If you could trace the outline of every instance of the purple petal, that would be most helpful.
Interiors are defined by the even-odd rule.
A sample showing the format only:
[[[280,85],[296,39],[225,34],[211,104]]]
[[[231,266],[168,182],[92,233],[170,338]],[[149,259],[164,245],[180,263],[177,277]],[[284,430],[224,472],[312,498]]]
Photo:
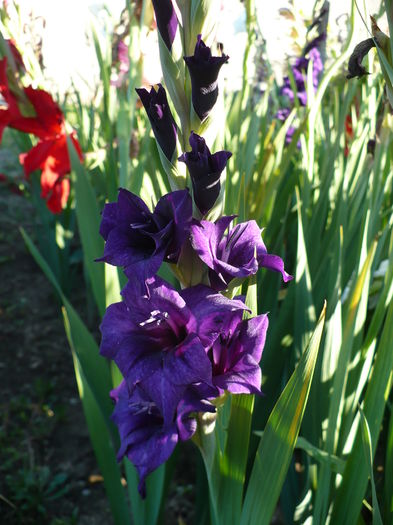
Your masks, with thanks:
[[[167,354],[164,358],[164,371],[166,375],[174,385],[187,385],[195,383],[204,382],[210,384],[212,371],[210,361],[200,340],[195,334],[190,334],[177,348]]]
[[[171,262],[177,262],[178,257],[182,246],[188,237],[192,218],[192,201],[188,189],[172,192],[162,197],[157,204],[153,214],[153,217],[158,227],[163,228],[163,224],[171,225],[165,252],[167,259]]]
[[[149,264],[149,260],[155,251],[155,241],[148,236],[141,236],[140,232],[130,229],[126,230],[119,227],[115,227],[108,234],[104,250],[104,254],[101,260],[113,265],[126,267],[142,261]],[[162,258],[158,263],[157,271],[162,262]],[[154,263],[154,268],[157,266]]]
[[[258,364],[261,359],[263,348],[264,348],[268,326],[269,323],[267,314],[261,314],[253,318],[243,321],[240,331],[239,343],[244,351],[245,352],[253,357]]]
[[[165,424],[172,422],[175,415],[176,408],[180,401],[188,385],[176,385],[164,374],[162,368],[152,375],[146,376],[141,385],[144,389],[154,401],[157,406],[158,406],[163,418]]]
[[[184,441],[190,439],[195,432],[197,427],[196,420],[191,415],[199,412],[203,413],[207,412],[214,413],[216,410],[214,406],[206,399],[200,397],[205,395],[201,392],[199,386],[188,388],[178,406],[177,413],[177,419],[176,421],[180,439]],[[217,395],[215,391],[213,395]]]
[[[119,190],[117,206],[118,220],[120,223],[124,223],[128,224],[133,223],[140,222],[142,217],[147,219],[151,217],[151,213],[149,209],[141,198],[129,191],[121,188]]]
[[[103,318],[100,328],[102,335],[100,350],[100,354],[108,358],[114,359],[124,339],[128,337],[133,332],[134,326],[131,319],[129,310],[124,302],[120,302],[112,304],[108,307]]]
[[[243,301],[234,299],[229,299],[221,294],[215,292],[209,287],[202,285],[198,285],[193,287],[182,290],[181,294],[196,320],[196,332],[202,343],[205,348],[209,347],[217,337],[223,326],[228,323],[228,319],[232,316],[234,312],[248,310]]]
[[[177,17],[171,0],[152,0],[153,6],[155,13],[157,24],[158,30],[169,51],[170,51],[175,37],[178,25]]]
[[[284,262],[279,256],[271,254],[264,254],[259,257],[258,261],[260,267],[264,267],[281,273],[284,282],[288,282],[294,278],[284,270]]]
[[[249,394],[260,394],[260,389],[262,376],[260,367],[251,356],[245,354],[231,370],[221,375],[213,377],[213,382],[220,390],[221,395],[226,390],[234,394],[248,393]]]
[[[190,231],[191,237],[191,243],[194,249],[203,262],[210,268],[214,269],[214,265],[217,258],[217,248],[225,231],[235,216],[224,216],[214,223],[203,220],[199,222],[195,221],[191,226]]]
[[[109,203],[105,205],[102,214],[102,218],[99,231],[100,234],[106,241],[110,231],[117,226],[117,203]]]
[[[259,393],[261,384],[261,372],[258,364],[261,358],[265,342],[268,325],[268,316],[264,314],[242,322],[238,324],[234,332],[227,332],[227,335],[222,334],[215,342],[212,349],[213,365],[213,384],[223,390],[227,390],[233,393]]]

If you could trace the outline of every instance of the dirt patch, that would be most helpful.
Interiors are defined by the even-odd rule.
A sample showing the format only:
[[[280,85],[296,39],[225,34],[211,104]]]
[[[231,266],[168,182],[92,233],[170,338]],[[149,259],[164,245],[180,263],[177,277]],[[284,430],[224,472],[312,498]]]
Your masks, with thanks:
[[[30,234],[34,229],[34,209],[25,198],[11,193],[9,184],[2,184],[0,191],[0,379],[1,390],[0,411],[0,513],[3,524],[55,524],[108,525],[112,522],[102,482],[91,483],[88,479],[96,481],[99,473],[91,447],[77,390],[72,361],[61,318],[60,307],[48,282],[27,252],[19,230],[22,225]],[[12,168],[11,155],[3,150],[0,157],[1,171],[10,176],[19,175],[19,167]]]

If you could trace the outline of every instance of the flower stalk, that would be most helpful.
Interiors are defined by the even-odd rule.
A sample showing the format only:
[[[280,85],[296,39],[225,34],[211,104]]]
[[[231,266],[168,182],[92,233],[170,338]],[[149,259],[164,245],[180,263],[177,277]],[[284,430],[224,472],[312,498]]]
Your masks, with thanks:
[[[160,53],[166,88],[136,89],[150,122],[163,166],[168,175],[172,191],[161,198],[152,211],[140,197],[125,189],[120,189],[117,202],[107,203],[103,211],[100,232],[106,243],[101,261],[122,268],[128,281],[122,292],[122,300],[107,307],[101,326],[102,339],[100,353],[115,362],[123,377],[122,384],[110,393],[115,403],[113,419],[119,429],[121,444],[117,459],[127,457],[135,466],[139,475],[139,493],[146,497],[145,477],[170,457],[178,441],[194,439],[203,454],[209,480],[212,518],[216,525],[220,523],[218,508],[221,470],[220,457],[222,453],[215,424],[231,395],[261,394],[261,376],[260,363],[268,327],[268,315],[255,313],[251,318],[243,319],[248,309],[244,296],[233,293],[262,267],[281,272],[284,282],[290,281],[281,258],[268,252],[261,238],[261,230],[254,220],[230,226],[236,216],[222,217],[226,165],[232,153],[225,150],[210,152],[215,140],[213,129],[225,117],[217,105],[219,98],[220,69],[230,58],[224,54],[216,56],[203,40],[205,30],[210,43],[214,35],[218,2],[191,1],[189,25],[184,17],[180,24],[172,1],[153,2],[159,34]],[[181,292],[156,275],[163,264],[168,264],[178,278]],[[183,37],[187,33],[196,44],[192,55]],[[176,48],[183,40],[182,61]],[[185,140],[188,136],[192,151],[186,151]],[[188,75],[190,79],[191,97],[186,91]],[[180,13],[187,16],[187,7],[182,3]],[[187,168],[187,178],[178,174]]]

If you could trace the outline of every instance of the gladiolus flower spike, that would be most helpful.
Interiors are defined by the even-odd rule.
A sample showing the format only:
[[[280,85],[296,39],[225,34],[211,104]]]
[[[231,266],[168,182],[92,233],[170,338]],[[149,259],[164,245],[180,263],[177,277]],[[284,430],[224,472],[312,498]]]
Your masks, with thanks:
[[[125,189],[120,189],[117,201],[106,204],[103,211],[100,232],[105,241],[104,255],[98,260],[123,268],[128,281],[121,293],[123,300],[108,307],[101,323],[101,355],[114,361],[124,377],[122,383],[110,393],[115,405],[112,418],[119,430],[121,444],[117,460],[127,457],[135,466],[139,475],[139,492],[143,498],[146,494],[145,480],[147,475],[168,460],[178,442],[190,439],[203,419],[197,414],[210,413],[209,421],[215,421],[216,400],[228,392],[232,394],[261,394],[261,370],[259,365],[264,347],[268,325],[268,314],[262,314],[246,319],[242,318],[248,309],[242,296],[229,298],[231,285],[254,274],[262,267],[280,272],[285,283],[293,278],[285,271],[283,261],[279,256],[268,253],[261,237],[261,230],[253,220],[231,226],[234,216],[223,216],[214,223],[193,218],[192,198],[188,189],[173,191],[163,196],[152,211],[141,198]],[[186,164],[191,178],[193,200],[203,218],[212,209],[220,195],[222,174],[232,153],[224,150],[212,154],[204,138],[192,131],[189,139],[191,151],[185,152],[177,159]],[[199,34],[193,57],[184,57],[191,77],[193,108],[202,121],[212,109],[218,97],[217,78],[222,65],[228,60],[228,56],[214,57]],[[137,89],[150,121],[157,143],[168,160],[173,163],[175,159],[178,129],[169,107],[165,90],[160,84],[157,90]],[[158,28],[169,51],[177,29],[177,21],[172,23],[172,1],[154,2]],[[178,290],[156,275],[163,263],[170,263],[182,280],[182,289]],[[190,267],[193,271],[189,281]]]

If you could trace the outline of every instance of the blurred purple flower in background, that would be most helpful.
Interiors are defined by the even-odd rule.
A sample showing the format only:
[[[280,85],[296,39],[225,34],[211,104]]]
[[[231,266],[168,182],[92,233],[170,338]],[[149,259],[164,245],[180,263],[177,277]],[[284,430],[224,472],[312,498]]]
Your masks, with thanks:
[[[277,119],[283,122],[288,118],[291,112],[291,108],[281,108],[283,109],[279,109],[276,115]],[[294,126],[290,126],[287,131],[285,139],[285,144],[287,145],[291,143],[292,141],[293,136],[296,131],[296,129]],[[297,148],[300,149],[301,145],[300,140],[298,140],[297,144]]]
[[[307,106],[307,94],[306,89],[307,73],[310,61],[312,64],[312,82],[315,92],[318,86],[320,73],[323,71],[323,65],[321,55],[317,47],[313,47],[308,51],[307,56],[303,56],[296,59],[295,63],[291,68],[296,88],[296,93],[293,92],[289,76],[284,77],[284,83],[279,92],[284,96],[287,96],[292,104],[296,96],[301,106]]]
[[[215,104],[218,96],[218,84],[217,79],[222,65],[228,61],[229,57],[225,54],[221,56],[213,57],[211,53],[211,49],[205,45],[200,35],[198,35],[196,44],[193,56],[185,57],[184,58],[190,74],[192,87],[192,101],[194,109],[201,120],[204,120],[210,112]]]
[[[296,89],[296,91],[293,90],[289,76],[284,77],[284,81],[283,85],[280,89],[280,94],[288,99],[293,107],[295,104],[295,97],[300,106],[306,107],[307,103],[307,92],[306,88],[307,82],[307,74],[310,62],[312,69],[312,84],[315,93],[317,91],[320,76],[323,70],[323,64],[319,47],[326,39],[326,33],[322,33],[310,42],[306,47],[302,56],[297,58],[291,69]],[[285,107],[277,111],[276,118],[282,121],[286,120],[291,112],[291,108]],[[286,145],[290,144],[293,136],[297,129],[293,126],[290,126],[286,135]],[[300,150],[300,141],[298,141],[297,146]]]
[[[177,126],[172,115],[168,102],[166,92],[162,85],[159,83],[157,92],[153,86],[149,92],[144,88],[135,88],[144,106],[149,119],[157,142],[167,159],[172,162],[173,156],[176,149],[177,133]]]
[[[110,84],[118,88],[119,88],[125,83],[125,79],[127,78],[130,66],[130,63],[128,47],[121,39],[117,46],[117,61],[119,64],[118,71],[117,75],[112,78]]]
[[[204,139],[192,131],[189,140],[192,151],[183,153],[178,159],[186,164],[190,173],[193,189],[193,196],[195,203],[202,215],[205,215],[214,205],[219,195],[221,186],[220,179],[222,171],[225,169],[228,159],[231,157],[232,153],[228,151],[221,151],[211,154]]]

